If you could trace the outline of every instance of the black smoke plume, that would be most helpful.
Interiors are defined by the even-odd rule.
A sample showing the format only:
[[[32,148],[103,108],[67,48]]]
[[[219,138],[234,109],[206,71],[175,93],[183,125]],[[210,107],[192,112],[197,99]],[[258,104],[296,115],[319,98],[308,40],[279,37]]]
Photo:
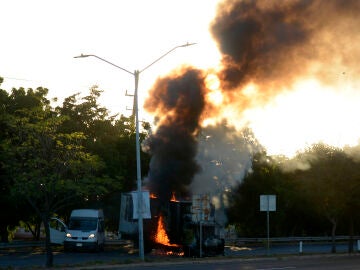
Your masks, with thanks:
[[[170,75],[164,78],[158,80],[149,94],[151,97],[146,104],[145,107],[148,111],[153,112],[160,117],[156,132],[147,140],[146,144],[152,157],[150,164],[150,171],[148,177],[150,191],[156,194],[162,201],[169,201],[173,191],[178,196],[184,197],[189,195],[187,188],[194,176],[200,169],[195,159],[197,148],[197,141],[196,136],[199,131],[199,120],[205,104],[204,95],[205,94],[203,80],[203,76],[201,71],[190,68],[182,69],[180,75]]]
[[[251,0],[229,0],[223,2],[219,5],[216,17],[211,24],[210,29],[213,37],[217,43],[222,55],[222,69],[219,74],[222,84],[222,89],[234,92],[241,92],[241,87],[251,82],[256,83],[266,95],[271,95],[273,91],[277,92],[288,86],[301,76],[307,76],[311,75],[321,79],[325,82],[332,78],[325,76],[334,66],[339,67],[339,63],[358,69],[357,61],[359,54],[359,50],[353,46],[354,42],[360,38],[355,29],[360,26],[360,20],[358,15],[360,11],[360,1],[354,0],[345,1],[339,0],[286,0],[282,1],[274,0],[259,1]],[[333,78],[334,72],[330,72]]]

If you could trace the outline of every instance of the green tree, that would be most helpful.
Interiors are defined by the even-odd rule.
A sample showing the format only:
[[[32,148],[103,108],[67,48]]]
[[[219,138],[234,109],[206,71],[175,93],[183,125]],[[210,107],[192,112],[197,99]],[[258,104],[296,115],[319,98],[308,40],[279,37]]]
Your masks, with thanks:
[[[13,89],[11,96],[15,104],[18,104],[18,109],[14,110],[11,121],[7,123],[9,127],[9,138],[6,151],[6,168],[14,183],[11,189],[13,196],[23,196],[41,218],[45,226],[47,256],[46,265],[50,267],[53,263],[53,256],[51,247],[48,222],[50,217],[64,207],[79,199],[86,200],[91,196],[100,197],[107,193],[115,184],[112,180],[97,173],[104,165],[98,157],[87,152],[84,146],[85,135],[80,132],[60,132],[65,117],[59,116],[53,111],[45,97],[47,93],[42,87],[35,91],[21,89],[17,90]],[[21,98],[28,95],[38,102],[38,106],[28,106],[30,104]]]
[[[67,97],[64,101],[62,107],[56,108],[60,116],[66,116],[67,120],[63,122],[62,132],[70,132],[79,131],[86,135],[86,147],[90,152],[99,155],[105,163],[104,171],[111,177],[116,179],[124,184],[123,189],[128,191],[135,187],[136,180],[135,127],[133,117],[126,117],[122,115],[117,119],[117,115],[110,116],[108,110],[98,104],[98,99],[102,92],[94,85],[90,90],[90,94],[82,98],[77,94]],[[142,151],[142,159],[144,166],[143,175],[147,174],[147,169],[146,165],[149,159],[148,155]],[[149,124],[145,122],[143,125],[143,131],[140,135],[140,141],[145,138],[149,129]]]
[[[318,215],[324,215],[331,224],[332,248],[332,252],[336,252],[336,248],[335,239],[337,228],[341,220],[349,222],[350,235],[353,235],[353,222],[360,204],[358,197],[360,193],[360,178],[359,165],[352,157],[348,155],[341,149],[323,144],[315,144],[304,153],[302,159],[308,160],[310,168],[299,173],[305,186],[304,192],[311,202]]]
[[[0,113],[0,124],[3,128],[0,132],[0,174],[1,178],[0,187],[9,197],[2,196],[0,201],[12,206],[12,202],[27,201],[41,218],[45,226],[46,233],[47,265],[51,266],[53,262],[51,248],[49,244],[49,230],[47,221],[52,214],[66,215],[71,206],[102,207],[108,207],[111,212],[109,216],[117,216],[119,212],[119,192],[134,188],[136,181],[135,129],[133,117],[115,116],[109,116],[106,109],[98,105],[97,99],[102,92],[95,87],[90,90],[90,95],[78,100],[78,93],[65,99],[62,107],[52,108],[46,96],[48,92],[47,88],[27,89],[21,88],[12,90],[10,94],[5,91],[0,91],[1,104]],[[23,204],[9,213],[20,213],[19,209],[29,212],[13,218],[17,223],[21,218],[28,222],[34,218]],[[147,173],[146,167],[149,159],[148,155],[142,153],[143,174]],[[144,131],[149,130],[149,123],[143,123]],[[118,226],[118,219],[111,221],[113,227]],[[142,140],[146,137],[143,131],[140,135]]]
[[[26,94],[23,88],[17,89],[13,89],[11,96],[7,91],[0,89],[0,190],[1,194],[0,199],[1,206],[7,211],[4,211],[0,220],[0,230],[1,242],[7,242],[9,238],[8,230],[14,228],[18,223],[20,219],[26,219],[35,212],[25,204],[21,196],[14,197],[11,193],[11,189],[14,183],[12,178],[7,169],[8,162],[6,154],[9,149],[9,141],[11,137],[11,131],[9,123],[12,123],[14,112],[20,108],[19,103],[27,104],[28,108],[32,106],[36,106],[36,103],[30,95],[26,95]],[[0,85],[3,80],[0,76]],[[15,95],[19,100],[15,101]],[[26,102],[27,99],[30,102]]]
[[[241,235],[252,237],[265,236],[266,228],[266,215],[259,210],[259,197],[263,194],[276,194],[277,206],[276,212],[271,212],[270,225],[271,234],[275,236],[286,236],[316,234],[321,230],[321,226],[317,225],[321,223],[321,218],[318,217],[312,209],[311,203],[305,198],[301,192],[302,183],[295,176],[295,172],[288,172],[283,170],[283,166],[284,158],[267,156],[264,151],[253,156],[252,163],[252,170],[246,175],[241,183],[232,194],[228,211],[230,223],[236,223]]]
[[[110,116],[108,110],[98,103],[98,99],[103,91],[94,86],[90,89],[89,95],[81,98],[79,94],[75,94],[70,96],[65,99],[61,107],[55,108],[58,114],[67,118],[63,123],[61,128],[62,132],[70,132],[79,131],[86,135],[85,147],[91,153],[100,157],[104,164],[101,173],[119,183],[118,188],[113,189],[102,198],[101,202],[96,198],[90,198],[87,203],[104,208],[107,217],[107,225],[108,229],[117,230],[118,227],[119,203],[120,192],[133,190],[136,186],[136,171],[135,132],[134,118],[121,115],[119,117],[116,115]],[[143,175],[147,174],[147,167],[149,163],[149,155],[142,151],[141,156],[142,171]],[[143,123],[143,131],[140,135],[142,140],[147,136],[146,131],[149,130],[149,123]]]
[[[247,236],[260,236],[258,235],[266,236],[266,222],[265,215],[259,211],[259,198],[261,194],[273,194],[277,195],[277,200],[279,200],[280,196],[276,190],[277,183],[275,182],[280,181],[280,171],[276,164],[270,161],[270,157],[266,156],[266,153],[262,152],[255,155],[252,160],[252,169],[244,178],[242,182],[233,193],[230,201],[231,205],[228,212],[229,214],[229,219],[230,223],[236,223],[242,235]],[[274,218],[277,214],[272,216],[271,220],[271,225],[279,223],[273,222]],[[271,226],[272,231],[277,230],[274,226]]]

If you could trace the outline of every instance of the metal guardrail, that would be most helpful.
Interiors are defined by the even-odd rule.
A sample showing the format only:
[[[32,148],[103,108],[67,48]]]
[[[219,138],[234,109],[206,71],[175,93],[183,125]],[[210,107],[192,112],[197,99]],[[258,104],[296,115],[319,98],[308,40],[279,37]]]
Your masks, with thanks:
[[[45,246],[45,243],[43,239],[42,239],[38,241],[22,240],[16,240],[8,242],[9,243],[0,242],[0,249],[19,248],[36,247],[40,247]],[[111,246],[124,245],[128,245],[132,242],[128,240],[114,239],[105,239],[105,244]]]
[[[15,240],[17,241],[12,241],[7,243],[1,242],[0,243],[0,249],[9,248],[15,248],[32,247],[36,247],[43,246],[46,244],[42,241],[27,241]]]
[[[316,242],[320,242],[318,243],[325,242],[329,243],[333,240],[331,236],[320,236],[298,237],[273,237],[269,239],[271,243],[283,243]],[[225,245],[229,245],[240,246],[246,244],[255,244],[264,243],[267,241],[267,237],[262,237],[244,238],[241,237],[237,238],[225,238]],[[33,247],[44,246],[45,244],[43,240],[37,241],[26,241],[17,240],[7,243],[0,243],[0,249],[12,248],[29,247]],[[129,240],[111,239],[106,239],[106,245],[124,245],[129,244]],[[335,241],[339,242],[344,241],[344,242],[349,240],[351,236],[336,236]],[[353,241],[360,241],[360,236],[353,236]]]
[[[270,242],[285,243],[298,242],[302,241],[303,242],[330,242],[334,239],[330,236],[311,236],[307,237],[270,237]],[[225,241],[226,244],[240,245],[246,243],[262,243],[267,242],[267,238],[266,237],[262,237],[258,238],[254,237],[256,238],[226,238]],[[348,241],[350,238],[350,236],[335,236],[335,241]],[[356,240],[360,239],[360,236],[353,236],[352,239]]]

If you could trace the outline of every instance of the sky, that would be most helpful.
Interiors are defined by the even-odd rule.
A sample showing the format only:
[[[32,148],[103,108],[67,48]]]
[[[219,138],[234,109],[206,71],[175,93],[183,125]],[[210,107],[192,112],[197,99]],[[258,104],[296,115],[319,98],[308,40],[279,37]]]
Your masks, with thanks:
[[[227,1],[227,5],[222,6],[221,14],[217,17],[219,0],[102,0],[64,0],[60,1],[38,0],[2,0],[0,14],[1,35],[0,52],[0,74],[5,80],[1,88],[10,91],[12,87],[34,88],[41,86],[49,89],[49,98],[58,97],[60,101],[66,97],[79,92],[84,96],[93,84],[104,90],[100,102],[113,113],[130,114],[133,100],[124,93],[134,93],[134,77],[123,71],[93,57],[83,58],[73,58],[81,54],[94,54],[130,71],[142,69],[173,48],[188,42],[197,44],[175,50],[140,74],[139,87],[139,119],[152,120],[142,107],[149,90],[157,79],[184,65],[190,65],[203,70],[215,69],[227,62],[221,56],[233,56],[231,64],[240,68],[238,84],[227,92],[217,88],[232,88],[220,82],[216,74],[211,74],[206,81],[212,81],[209,94],[218,113],[217,119],[224,118],[237,128],[249,126],[270,154],[282,154],[290,156],[314,143],[322,142],[339,147],[358,145],[360,135],[360,95],[358,90],[360,85],[358,63],[360,52],[357,45],[360,40],[357,30],[360,23],[357,12],[360,8],[356,1],[325,1],[319,0],[307,2],[297,1]],[[233,34],[231,27],[250,18],[267,31],[262,32],[250,31],[240,38]],[[231,8],[242,12],[241,16],[232,18]],[[216,17],[216,26],[211,34],[210,28]],[[221,43],[229,39],[232,43]],[[246,63],[235,63],[245,59]],[[208,118],[207,124],[215,120]],[[221,81],[226,82],[225,74]]]
[[[125,96],[126,91],[132,95],[134,88],[134,77],[127,73],[95,58],[72,58],[81,54],[94,54],[130,71],[142,69],[176,46],[188,43],[197,43],[196,45],[177,49],[140,74],[139,87],[139,104],[144,101],[147,91],[158,77],[183,64],[189,64],[203,68],[216,65],[219,58],[217,48],[208,31],[209,23],[215,15],[217,0],[178,1],[156,0],[104,0],[65,0],[59,1],[37,0],[3,0],[1,4],[0,18],[1,30],[0,61],[0,76],[4,77],[3,89],[9,90],[13,87],[35,88],[41,86],[48,88],[50,98],[57,97],[61,100],[66,97],[78,92],[86,95],[90,86],[97,85],[104,91],[100,102],[113,113],[131,114],[127,109],[132,108],[132,98]],[[140,117],[147,117],[140,104]]]

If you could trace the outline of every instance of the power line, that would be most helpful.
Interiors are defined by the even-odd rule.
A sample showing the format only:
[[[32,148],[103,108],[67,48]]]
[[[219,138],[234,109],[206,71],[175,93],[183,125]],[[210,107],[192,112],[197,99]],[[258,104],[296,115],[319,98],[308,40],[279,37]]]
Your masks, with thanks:
[[[21,78],[10,77],[4,76],[0,76],[3,77],[5,79],[15,80],[28,81],[33,81],[33,80]]]

